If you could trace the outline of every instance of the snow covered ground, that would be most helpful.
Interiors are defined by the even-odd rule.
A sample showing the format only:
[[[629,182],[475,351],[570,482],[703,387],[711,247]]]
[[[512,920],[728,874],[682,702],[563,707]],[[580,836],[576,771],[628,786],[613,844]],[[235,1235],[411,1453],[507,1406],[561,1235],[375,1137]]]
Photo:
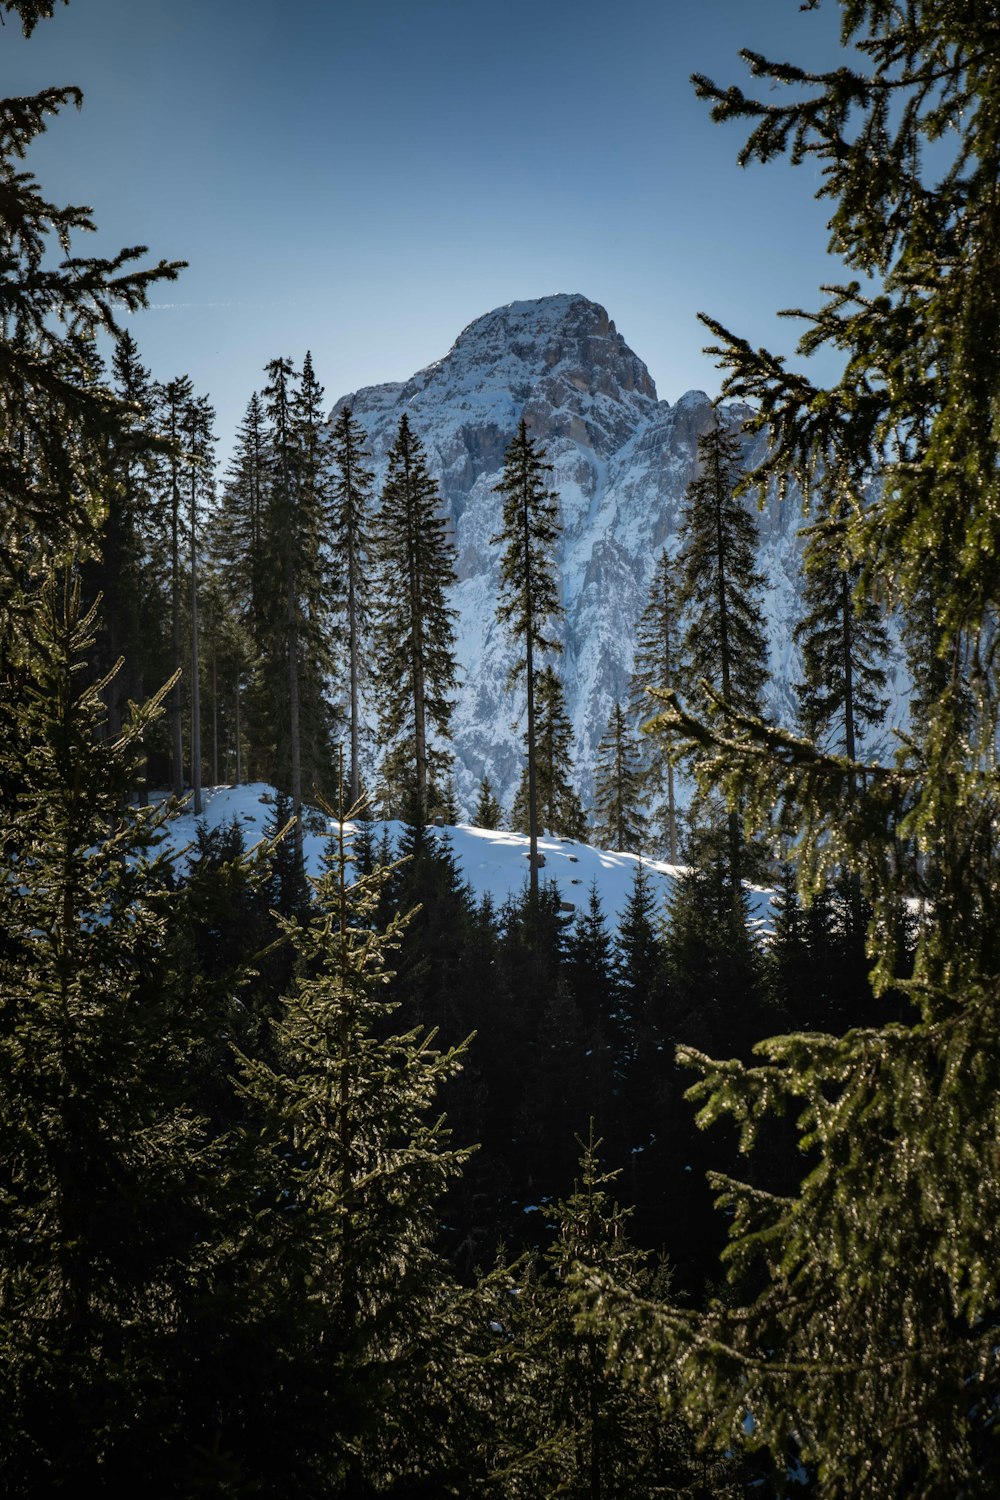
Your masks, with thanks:
[[[585,910],[595,882],[609,928],[616,928],[629,897],[639,856],[605,851],[568,839],[545,837],[538,842],[546,861],[540,879],[556,884],[568,915]],[[528,837],[519,834],[459,825],[435,829],[436,836],[449,838],[461,873],[477,900],[489,894],[497,906],[521,892],[528,879]],[[264,837],[267,824],[273,821],[274,789],[261,782],[248,785],[215,787],[203,792],[203,822],[212,828],[236,821],[241,827],[248,850]],[[324,847],[335,824],[315,810],[307,815],[303,843],[307,873],[319,875]],[[653,891],[665,902],[684,868],[644,858]],[[169,824],[168,842],[179,851],[194,841],[197,822],[189,806]],[[771,918],[771,891],[751,886],[749,893],[752,923],[757,930],[767,932]],[[403,824],[376,824],[377,843],[384,826],[394,845],[398,842]]]

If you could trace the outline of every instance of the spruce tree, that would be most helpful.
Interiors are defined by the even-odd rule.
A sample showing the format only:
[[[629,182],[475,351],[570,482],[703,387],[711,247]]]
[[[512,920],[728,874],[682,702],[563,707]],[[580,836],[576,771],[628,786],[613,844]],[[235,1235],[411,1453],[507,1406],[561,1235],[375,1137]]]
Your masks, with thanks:
[[[663,1075],[665,965],[661,935],[663,923],[646,865],[639,859],[635,867],[631,889],[614,938],[613,953],[614,986],[621,1040],[619,1064],[621,1074],[625,1141],[634,1155],[634,1148],[647,1142],[655,1128],[657,1095]]]
[[[428,1475],[428,1488],[453,1460],[448,1438],[475,1385],[474,1365],[464,1358],[461,1338],[468,1295],[455,1287],[433,1247],[437,1229],[436,1203],[467,1155],[450,1147],[443,1121],[431,1113],[438,1090],[459,1067],[459,1049],[438,1050],[433,1034],[421,1029],[392,1030],[395,1003],[386,997],[390,955],[397,949],[409,918],[396,914],[383,932],[373,925],[389,869],[354,877],[346,824],[361,811],[356,807],[339,812],[327,872],[316,885],[316,913],[307,927],[287,921],[286,934],[298,954],[300,975],[284,1003],[278,1027],[279,1061],[277,1068],[246,1058],[244,1089],[259,1124],[257,1211],[246,1265],[248,1309],[268,1366],[276,1353],[287,1374],[273,1394],[276,1429],[252,1435],[268,1467],[268,1482],[347,1497],[400,1487],[417,1471]],[[429,1408],[441,1415],[430,1428],[425,1419]],[[308,1404],[296,1398],[298,1389],[309,1390]]]
[[[226,641],[225,666],[219,696],[229,706],[236,781],[253,780],[255,773],[275,776],[277,755],[268,747],[276,740],[273,709],[266,701],[263,666],[274,638],[268,622],[272,618],[273,588],[273,562],[269,562],[268,467],[267,419],[258,393],[252,394],[235,439],[233,453],[223,479],[219,501],[209,517],[205,546],[217,580]]]
[[[657,705],[649,690],[676,687],[679,681],[680,661],[680,608],[675,577],[676,565],[664,548],[655,566],[648,600],[637,626],[635,655],[629,690],[630,707],[641,721],[650,721]],[[665,799],[657,809],[657,821],[662,830],[665,853],[672,864],[678,862],[680,846],[675,791],[675,772],[670,731],[662,728],[646,737],[648,765],[646,782],[650,796]]]
[[[128,1494],[148,1480],[150,1463],[168,1470],[182,1421],[181,1330],[192,1315],[193,1266],[209,1264],[216,1252],[215,1207],[205,1179],[220,1166],[207,1125],[191,1108],[192,1042],[205,1034],[200,1009],[172,966],[170,874],[151,854],[158,819],[152,810],[125,807],[143,734],[166,693],[131,714],[114,740],[103,732],[102,682],[89,682],[83,668],[95,641],[96,610],[82,610],[79,587],[68,570],[61,581],[51,576],[25,601],[24,634],[4,664],[0,769],[8,797],[0,815],[0,885],[4,938],[0,948],[0,1030],[5,1085],[0,1102],[0,1355],[4,1391],[0,1468],[7,1493],[40,1493],[75,1485]]]
[[[824,515],[823,478],[839,459],[873,477],[869,500],[846,519],[845,555],[862,561],[867,592],[900,609],[909,627],[919,615],[941,685],[890,763],[863,767],[792,734],[749,717],[730,721],[724,738],[673,704],[670,721],[701,752],[704,778],[745,799],[749,817],[790,837],[804,892],[841,871],[857,876],[873,911],[868,937],[877,994],[898,983],[900,903],[920,902],[907,1015],[838,1036],[802,1032],[759,1044],[754,1066],[683,1054],[702,1076],[693,1093],[703,1123],[732,1118],[749,1153],[775,1115],[789,1118],[807,1162],[794,1191],[770,1195],[731,1173],[717,1184],[729,1219],[728,1292],[699,1316],[674,1307],[642,1315],[634,1303],[619,1308],[647,1357],[682,1381],[689,1404],[723,1444],[767,1445],[779,1463],[793,1444],[827,1495],[988,1495],[998,1488],[996,1327],[1000,1309],[998,1128],[1000,948],[997,928],[995,607],[1000,534],[997,181],[1000,177],[996,16],[988,9],[916,2],[902,10],[868,0],[842,7],[842,64],[823,73],[744,54],[769,91],[760,99],[697,79],[717,118],[749,122],[743,161],[789,154],[820,167],[833,238],[851,279],[829,288],[809,320],[799,350],[835,349],[843,374],[826,387],[715,323],[716,351],[729,369],[724,394],[753,402],[767,445],[752,482],[796,481]],[[948,137],[947,161],[923,147]],[[761,1151],[741,1175],[757,1177]]]
[[[454,552],[437,487],[428,470],[424,449],[404,413],[388,461],[388,468],[376,529],[378,580],[376,635],[380,737],[386,749],[381,773],[393,805],[415,823],[426,823],[433,789],[440,795],[440,783],[451,760],[447,749],[456,677],[454,611],[447,600],[455,582]]]
[[[329,480],[325,439],[322,430],[322,393],[307,355],[300,373],[288,359],[278,358],[267,364],[268,383],[263,392],[266,429],[264,544],[267,566],[261,675],[275,756],[271,774],[289,791],[296,819],[300,819],[305,786],[329,783],[332,755],[331,716],[325,688],[332,669],[328,648],[329,588],[320,544],[329,497]],[[297,827],[295,846],[301,857],[301,827]]]
[[[255,391],[249,400],[244,418],[237,431],[232,455],[222,483],[219,507],[213,515],[210,542],[212,559],[222,574],[225,587],[259,646],[259,633],[265,610],[265,580],[268,564],[266,542],[267,426],[260,396]]]
[[[802,653],[804,681],[797,685],[800,724],[806,737],[820,744],[841,750],[852,761],[858,757],[863,731],[881,724],[887,707],[885,662],[888,656],[888,634],[880,606],[864,594],[861,566],[843,555],[844,525],[836,513],[807,532],[803,602],[807,611],[793,633]]]
[[[681,576],[679,599],[685,625],[681,651],[681,677],[688,699],[712,712],[758,714],[767,673],[768,647],[762,623],[762,577],[756,569],[757,527],[753,517],[737,493],[744,471],[739,438],[724,428],[717,413],[710,429],[698,439],[699,473],[688,487],[682,520],[684,538],[678,560]],[[739,810],[731,807],[728,818],[730,875],[735,909],[742,875],[742,841]]]
[[[711,1465],[699,1462],[690,1433],[641,1382],[623,1383],[618,1353],[593,1325],[580,1325],[573,1288],[583,1265],[607,1276],[637,1297],[669,1283],[669,1272],[651,1273],[644,1263],[648,1257],[629,1242],[629,1211],[617,1203],[611,1190],[619,1173],[605,1170],[599,1153],[602,1145],[591,1122],[586,1140],[578,1135],[579,1169],[572,1192],[549,1208],[558,1231],[536,1274],[523,1283],[516,1333],[531,1353],[535,1391],[536,1493],[559,1494],[578,1500],[609,1500],[618,1496],[734,1497],[738,1493],[732,1461]]]
[[[643,779],[638,761],[638,751],[621,705],[617,703],[612,710],[607,730],[598,747],[598,755],[595,771],[595,814],[594,841],[601,847],[618,851],[640,852],[645,844],[647,821],[642,809]]]
[[[103,257],[70,256],[71,236],[95,229],[88,210],[78,206],[59,207],[46,199],[33,175],[23,170],[23,159],[32,141],[44,131],[47,117],[82,99],[78,89],[67,87],[0,101],[0,251],[5,267],[5,369],[0,385],[0,568],[4,611],[13,601],[12,585],[22,579],[27,562],[74,550],[93,551],[105,516],[107,497],[105,461],[109,437],[127,432],[133,416],[121,396],[82,377],[75,340],[101,332],[119,336],[118,311],[135,312],[146,304],[149,288],[162,279],[174,279],[182,263],[163,263],[139,270],[134,263],[146,253],[141,246]],[[51,8],[25,0],[17,7],[29,31],[37,16],[51,14]]]
[[[510,686],[524,676],[527,704],[525,788],[525,806],[529,848],[530,888],[533,901],[538,899],[538,860],[537,841],[543,804],[538,785],[538,727],[536,723],[536,695],[542,655],[561,650],[561,644],[549,631],[563,614],[554,572],[553,555],[559,533],[558,495],[547,488],[546,477],[553,467],[545,462],[545,450],[530,437],[523,416],[517,433],[506,451],[503,475],[495,491],[503,496],[502,528],[492,541],[503,545],[500,567],[501,594],[496,616],[509,630],[521,653],[511,670]]]
[[[683,540],[678,560],[681,582],[678,600],[683,613],[682,674],[688,698],[699,699],[702,681],[713,691],[721,707],[751,714],[759,711],[762,690],[767,678],[767,642],[761,626],[763,580],[756,568],[757,528],[753,516],[736,493],[745,472],[738,435],[726,430],[717,413],[710,428],[698,440],[699,473],[688,486],[681,524]]]
[[[481,784],[476,806],[473,815],[474,826],[489,830],[495,830],[501,827],[503,811],[494,794],[490,777],[484,774]]]
[[[365,432],[346,406],[338,414],[331,433],[331,455],[334,471],[331,500],[329,546],[336,579],[338,614],[342,623],[347,656],[350,751],[350,782],[352,803],[361,798],[361,694],[366,684],[365,665],[370,619],[371,500],[372,472],[364,466],[370,456],[365,446]]]
[[[100,675],[110,674],[107,681],[109,734],[119,733],[129,699],[137,701],[143,696],[143,684],[156,658],[155,641],[164,624],[154,569],[155,529],[153,518],[156,458],[153,435],[153,392],[148,370],[141,363],[137,344],[127,329],[115,342],[113,361],[114,387],[123,404],[121,428],[111,444],[105,518],[100,532],[100,553],[83,567],[88,597],[102,597],[96,667]],[[114,674],[111,670],[120,659],[123,667]]]
[[[192,383],[186,375],[156,387],[157,414],[169,443],[160,470],[158,508],[166,554],[165,560],[170,606],[170,647],[169,670],[173,680],[169,703],[171,787],[176,798],[183,795],[184,775],[182,676],[185,666],[183,647],[183,563],[185,516],[183,429],[193,396]]]
[[[193,811],[197,817],[201,814],[202,753],[201,740],[201,671],[199,629],[199,539],[202,509],[214,498],[214,458],[212,449],[214,413],[208,398],[191,398],[184,410],[181,429],[185,460],[188,466],[187,489],[187,517],[190,594],[190,706],[191,772]]]
[[[572,728],[565,710],[563,689],[559,676],[549,663],[536,672],[535,699],[535,740],[536,804],[539,832],[546,829],[552,834],[578,840],[586,839],[586,822],[578,794],[573,784],[573,765],[571,756]],[[520,832],[530,832],[530,772],[526,763],[515,797],[512,813],[512,826]]]

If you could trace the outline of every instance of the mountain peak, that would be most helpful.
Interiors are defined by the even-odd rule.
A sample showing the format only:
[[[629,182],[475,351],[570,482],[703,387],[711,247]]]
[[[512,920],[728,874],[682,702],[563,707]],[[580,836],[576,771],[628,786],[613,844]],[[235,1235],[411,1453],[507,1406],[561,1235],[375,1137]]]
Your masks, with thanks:
[[[431,368],[438,369],[452,363],[490,369],[511,360],[522,367],[521,375],[539,377],[562,366],[572,387],[614,398],[634,393],[655,403],[657,391],[645,365],[628,346],[603,306],[578,293],[557,293],[536,299],[515,301],[495,309],[471,322],[460,334],[447,357]]]
[[[454,594],[463,676],[453,719],[457,790],[462,803],[472,807],[484,772],[509,806],[521,773],[520,731],[510,727],[524,717],[523,692],[509,695],[505,687],[515,648],[496,620],[499,550],[495,542],[501,503],[497,492],[507,448],[521,418],[545,449],[549,484],[558,493],[561,525],[555,560],[565,612],[559,668],[575,733],[575,753],[582,793],[589,795],[596,751],[612,708],[627,696],[637,621],[644,607],[653,567],[664,546],[676,550],[687,484],[698,473],[697,438],[716,419],[738,431],[745,407],[722,405],[716,412],[705,392],[687,392],[673,405],[659,401],[645,365],[629,347],[602,306],[578,293],[563,293],[499,306],[468,324],[445,356],[403,382],[374,387],[343,397],[365,429],[378,482],[403,413],[423,442],[454,531],[459,581]],[[761,560],[774,584],[769,624],[777,670],[776,694],[788,694],[798,668],[792,635],[797,613],[797,520],[794,506],[764,517],[765,548]]]

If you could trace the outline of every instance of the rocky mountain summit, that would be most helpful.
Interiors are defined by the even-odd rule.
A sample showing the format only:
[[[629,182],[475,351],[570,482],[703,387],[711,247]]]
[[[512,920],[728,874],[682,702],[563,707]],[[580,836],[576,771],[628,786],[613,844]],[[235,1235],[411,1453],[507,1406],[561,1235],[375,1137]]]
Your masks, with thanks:
[[[495,619],[499,549],[490,542],[498,530],[501,502],[495,492],[507,445],[523,415],[533,436],[543,442],[561,504],[562,536],[557,562],[566,613],[560,671],[575,732],[577,769],[585,806],[590,798],[595,751],[614,703],[625,695],[632,666],[636,623],[645,603],[654,565],[663,547],[675,550],[685,489],[695,473],[698,437],[714,419],[709,396],[689,391],[673,404],[659,399],[645,363],[628,347],[604,308],[580,295],[560,294],[498,308],[468,325],[447,355],[405,381],[361,389],[338,400],[334,414],[347,404],[367,432],[378,486],[403,412],[422,441],[452,519],[458,556],[458,656],[463,678],[453,724],[458,800],[469,812],[485,772],[508,807],[520,774],[524,703],[505,689],[512,651]],[[758,519],[761,538],[760,564],[768,581],[767,613],[772,672],[771,709],[788,720],[798,665],[790,634],[799,612],[799,508],[774,502]],[[731,403],[721,409],[723,420],[739,428],[748,410]]]

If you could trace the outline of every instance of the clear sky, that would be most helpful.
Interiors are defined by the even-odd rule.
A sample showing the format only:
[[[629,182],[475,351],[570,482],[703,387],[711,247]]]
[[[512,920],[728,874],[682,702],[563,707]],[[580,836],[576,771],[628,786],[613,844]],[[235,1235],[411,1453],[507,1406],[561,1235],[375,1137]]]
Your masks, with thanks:
[[[692,386],[716,392],[720,376],[700,351],[707,338],[695,314],[704,309],[755,342],[790,351],[795,327],[774,317],[777,308],[815,305],[817,285],[840,274],[825,254],[827,217],[813,166],[736,167],[741,128],[714,126],[687,79],[696,70],[724,83],[746,79],[739,46],[815,66],[837,64],[837,5],[802,13],[796,0],[331,0],[75,0],[25,42],[12,17],[0,35],[0,89],[18,95],[55,83],[79,84],[85,105],[54,120],[27,160],[51,199],[91,205],[100,231],[79,243],[80,254],[146,243],[155,256],[188,260],[189,267],[131,327],[158,379],[186,372],[216,402],[223,450],[268,358],[310,350],[330,401],[362,385],[405,377],[445,353],[466,323],[497,305],[560,291],[579,292],[603,304],[671,402]]]

